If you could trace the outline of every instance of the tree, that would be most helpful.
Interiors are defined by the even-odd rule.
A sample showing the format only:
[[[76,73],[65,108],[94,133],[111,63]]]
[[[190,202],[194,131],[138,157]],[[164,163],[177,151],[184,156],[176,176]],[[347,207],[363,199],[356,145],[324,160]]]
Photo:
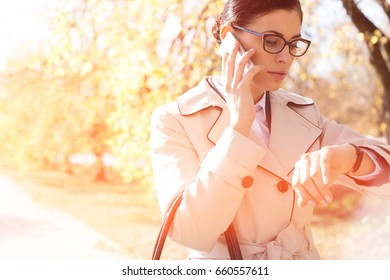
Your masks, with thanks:
[[[296,60],[293,65],[290,77],[284,86],[291,90],[314,99],[324,115],[341,123],[346,124],[363,134],[374,136],[381,136],[378,127],[380,112],[382,111],[381,104],[383,88],[373,68],[369,62],[369,53],[363,41],[359,39],[359,33],[351,22],[343,14],[343,7],[340,1],[324,1],[304,0],[302,4],[304,12],[303,36],[307,37],[313,41],[311,47],[305,56]]]
[[[381,28],[366,16],[362,10],[354,0],[342,0],[343,5],[355,26],[364,37],[365,41],[370,52],[370,61],[374,66],[380,78],[384,88],[381,119],[381,131],[390,143],[390,57],[390,41],[388,36],[390,36],[390,30],[381,30]],[[383,14],[387,16],[388,21],[390,22],[390,3],[386,0],[378,0],[376,1],[383,10]]]
[[[16,135],[10,136],[10,151],[19,151],[22,162],[30,162],[34,165],[46,168],[61,165],[68,165],[70,155],[77,153],[93,153],[97,156],[98,177],[102,178],[103,174],[101,160],[102,153],[107,147],[105,142],[108,136],[110,128],[105,123],[107,116],[114,110],[114,103],[111,92],[111,88],[103,77],[110,68],[110,62],[108,58],[108,46],[105,50],[101,44],[100,31],[104,26],[98,25],[96,19],[105,17],[104,8],[99,5],[93,5],[92,1],[78,1],[77,5],[69,1],[52,19],[51,25],[53,34],[50,39],[42,43],[40,47],[33,50],[25,49],[26,57],[16,57],[8,62],[8,73],[2,75],[7,84],[8,96],[6,100],[9,108],[13,108],[13,115],[18,116],[15,121],[15,127],[23,131],[28,136]],[[91,18],[91,7],[96,7],[95,14]],[[7,134],[12,133],[10,129],[6,129]]]
[[[115,135],[109,142],[118,160],[118,167],[124,179],[130,181],[136,181],[145,185],[152,185],[150,178],[151,171],[149,155],[150,116],[154,108],[167,102],[172,101],[179,95],[197,83],[205,73],[213,73],[219,66],[219,59],[215,54],[214,42],[210,30],[210,19],[222,1],[207,1],[185,2],[189,5],[183,5],[183,1],[176,0],[166,1],[146,0],[132,2],[130,6],[137,16],[137,25],[129,27],[128,31],[137,34],[131,38],[130,47],[133,53],[130,60],[122,57],[126,62],[126,69],[117,69],[117,76],[121,76],[121,72],[130,74],[131,79],[123,79],[118,82],[118,92],[116,96],[116,109],[109,120],[110,125],[114,128]]]

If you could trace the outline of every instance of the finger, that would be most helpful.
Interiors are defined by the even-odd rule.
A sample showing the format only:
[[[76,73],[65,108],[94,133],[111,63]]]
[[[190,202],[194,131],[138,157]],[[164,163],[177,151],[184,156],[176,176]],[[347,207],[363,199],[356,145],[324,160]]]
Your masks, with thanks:
[[[315,202],[314,201],[304,187],[299,183],[298,183],[294,185],[293,188],[298,197],[298,205],[302,207],[307,205],[308,206],[313,207],[315,206]]]
[[[320,165],[322,179],[325,190],[322,191],[322,192],[327,203],[331,203],[333,200],[333,196],[328,187],[327,187],[334,179],[331,173],[330,156],[329,152],[330,153],[329,149],[326,149],[322,148],[320,152],[319,167]]]
[[[235,74],[236,63],[236,59],[239,47],[239,43],[237,42],[236,41],[233,49],[231,53],[229,54],[226,65],[226,89],[224,89],[228,92],[232,92],[234,88],[233,86],[233,82]]]
[[[330,180],[329,179],[331,174],[330,173],[330,164],[328,154],[328,149],[324,148],[320,151],[321,154],[319,162],[321,170],[323,181],[323,182],[325,185],[329,184]]]
[[[292,180],[292,186],[294,190],[298,197],[298,204],[299,206],[303,206],[308,205],[313,207],[316,205],[315,204],[310,195],[301,183],[301,181],[300,177],[302,166],[301,168],[302,163],[303,162],[299,161],[295,164],[294,172]]]
[[[224,74],[227,68],[227,63],[229,55],[229,53],[227,52],[225,52],[222,57],[222,71]]]
[[[300,161],[300,165],[299,182],[302,187],[301,193],[305,195],[303,196],[302,197],[303,203],[310,205],[312,205],[318,203],[323,199],[321,199],[321,195],[311,177],[310,173],[311,165],[312,161],[310,155],[303,155]]]
[[[227,80],[226,77],[227,73],[226,72],[228,59],[229,57],[229,53],[225,52],[223,56],[222,65],[222,79],[223,85],[226,85]]]
[[[252,81],[253,78],[260,72],[265,70],[265,65],[255,65],[252,69],[251,68],[243,78],[242,82],[244,83],[248,81]]]
[[[315,200],[315,201],[320,203],[325,207],[329,206],[328,205],[328,199],[330,192],[328,188],[323,182],[322,171],[320,163],[321,159],[320,153],[318,152],[317,152],[312,154],[310,165],[310,178],[313,186],[313,191],[312,195]],[[316,190],[318,191],[314,191],[314,187]]]
[[[239,84],[242,80],[245,72],[246,66],[251,58],[255,53],[255,49],[251,48],[253,49],[251,49],[243,54],[240,59],[236,61],[235,71],[234,76],[233,84],[233,88],[237,88]]]

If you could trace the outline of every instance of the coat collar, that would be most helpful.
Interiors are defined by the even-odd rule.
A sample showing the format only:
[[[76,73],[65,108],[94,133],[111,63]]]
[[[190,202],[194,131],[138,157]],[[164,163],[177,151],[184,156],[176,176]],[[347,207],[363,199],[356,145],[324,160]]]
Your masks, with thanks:
[[[249,135],[251,139],[259,144],[264,146],[266,153],[264,157],[260,159],[258,165],[263,168],[288,181],[295,163],[303,153],[307,152],[315,140],[321,135],[322,131],[313,119],[317,120],[316,112],[311,99],[294,94],[284,90],[280,89],[270,93],[271,127],[270,139],[268,147],[259,142],[253,135]],[[217,92],[213,86],[212,79],[217,79],[219,78],[205,77],[198,85],[178,98],[178,107],[181,114],[185,116],[194,114],[204,109],[211,107],[219,108],[220,113],[208,134],[208,138],[215,144],[219,139],[229,123],[229,113],[225,102],[222,96]]]
[[[204,77],[201,81],[197,86],[191,89],[182,95],[178,97],[177,101],[179,110],[181,114],[185,116],[194,114],[206,108],[215,106],[223,109],[227,106],[222,96],[215,89],[211,80],[212,77]]]

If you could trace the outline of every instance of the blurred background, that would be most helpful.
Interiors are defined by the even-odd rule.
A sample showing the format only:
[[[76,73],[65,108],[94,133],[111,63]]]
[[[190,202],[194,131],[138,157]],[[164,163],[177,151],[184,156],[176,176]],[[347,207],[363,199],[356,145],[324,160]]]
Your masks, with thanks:
[[[223,0],[67,0],[0,0],[0,172],[10,178],[40,205],[65,211],[120,245],[131,259],[149,259],[161,219],[153,189],[149,152],[149,123],[151,112],[155,107],[176,99],[179,95],[199,82],[203,76],[220,73],[220,60],[211,30],[215,16],[223,9]],[[348,125],[363,134],[386,141],[390,139],[390,0],[302,0],[304,15],[303,36],[313,42],[307,54],[296,61],[283,87],[289,90],[314,99],[325,116]],[[320,250],[324,258],[390,258],[390,242],[385,237],[390,231],[390,209],[384,202],[368,201],[345,190],[336,190],[338,200],[326,209],[319,209],[314,223]],[[167,250],[167,258],[186,258],[186,253],[173,243]],[[357,244],[352,241],[359,242],[365,253],[353,251]],[[351,243],[347,250],[340,249],[347,239]],[[372,236],[373,227],[381,232]]]

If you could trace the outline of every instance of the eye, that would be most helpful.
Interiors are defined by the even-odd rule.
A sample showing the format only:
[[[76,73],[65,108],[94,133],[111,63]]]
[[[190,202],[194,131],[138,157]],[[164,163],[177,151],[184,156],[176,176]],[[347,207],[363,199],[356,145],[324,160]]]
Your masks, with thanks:
[[[279,49],[284,46],[284,41],[281,37],[272,35],[267,35],[269,36],[264,36],[264,43],[267,48],[272,49]]]
[[[279,38],[275,36],[267,36],[265,39],[265,43],[270,46],[275,46],[279,44],[280,44],[280,38]]]

